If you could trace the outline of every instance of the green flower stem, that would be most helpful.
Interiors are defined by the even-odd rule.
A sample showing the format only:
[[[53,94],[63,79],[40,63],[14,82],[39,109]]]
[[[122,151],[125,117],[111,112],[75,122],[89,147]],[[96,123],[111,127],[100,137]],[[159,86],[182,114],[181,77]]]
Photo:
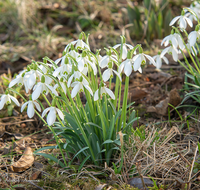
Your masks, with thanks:
[[[92,99],[90,94],[84,87],[84,90],[88,104],[91,111],[90,113],[93,121],[95,124],[95,115],[94,108],[92,103]]]
[[[68,166],[64,155],[61,147],[59,141],[55,132],[53,128],[51,127],[53,126],[49,126],[46,122],[36,110],[35,111],[35,112],[40,118],[44,123],[46,126],[47,124],[47,126],[52,132],[56,141],[56,143],[58,146],[62,156],[65,164],[67,168],[67,166]]]
[[[122,125],[122,121],[123,123],[123,128],[125,128],[126,124],[126,113],[127,107],[128,93],[129,79],[130,78],[126,76],[125,82],[124,95],[123,99],[122,112],[122,117],[120,119],[120,128]]]
[[[82,103],[79,95],[77,93],[76,100],[77,98],[77,102],[80,107],[81,111],[84,115],[83,118],[85,118],[87,123],[88,122],[89,122],[88,118]]]
[[[176,31],[181,37],[182,41],[183,42],[188,53],[194,65],[198,72],[199,74],[200,72],[200,71],[193,57],[190,52],[190,51],[187,46],[179,30],[175,27],[173,27]],[[185,60],[185,56],[183,52],[182,51],[181,49],[181,51],[183,55]],[[188,61],[185,63],[188,65],[190,65]],[[187,61],[187,58],[186,59]],[[193,71],[192,72],[193,74]]]

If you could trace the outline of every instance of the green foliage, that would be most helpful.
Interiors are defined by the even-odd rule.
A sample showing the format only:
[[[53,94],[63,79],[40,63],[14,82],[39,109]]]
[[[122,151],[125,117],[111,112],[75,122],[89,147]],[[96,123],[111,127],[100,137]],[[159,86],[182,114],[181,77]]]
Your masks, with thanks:
[[[137,4],[139,5],[132,6],[128,5],[127,10],[128,10],[129,22],[133,24],[132,31],[132,36],[133,36],[138,39],[144,39],[144,38],[148,41],[152,40],[153,39],[158,38],[160,39],[169,34],[170,32],[169,24],[172,18],[172,13],[170,9],[169,10],[169,5],[167,0],[162,0],[158,5],[155,0],[150,1],[148,0],[144,0],[142,5]]]

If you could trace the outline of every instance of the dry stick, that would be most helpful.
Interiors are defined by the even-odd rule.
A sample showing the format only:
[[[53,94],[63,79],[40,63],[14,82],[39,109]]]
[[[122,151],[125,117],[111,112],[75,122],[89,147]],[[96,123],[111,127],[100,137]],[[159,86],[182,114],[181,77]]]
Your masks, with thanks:
[[[141,174],[141,170],[140,165],[142,164],[138,163],[140,164],[136,163],[136,166],[141,179],[144,189],[147,190],[146,185],[145,186],[143,175]]]
[[[191,178],[192,172],[194,165],[195,160],[198,148],[198,146],[197,146],[194,154],[194,158],[192,164],[189,176],[188,182],[190,182]]]

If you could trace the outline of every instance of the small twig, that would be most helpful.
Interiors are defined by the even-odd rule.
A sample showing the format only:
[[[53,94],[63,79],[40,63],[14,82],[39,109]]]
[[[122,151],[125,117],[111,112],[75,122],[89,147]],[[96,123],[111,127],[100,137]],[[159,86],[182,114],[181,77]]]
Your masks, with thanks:
[[[190,182],[193,169],[196,156],[198,148],[198,146],[197,146],[195,151],[193,160],[190,172],[188,182]]]
[[[44,189],[35,184],[29,180],[27,180],[27,182],[33,185],[39,189],[41,190],[45,190]]]
[[[141,173],[140,163],[136,163],[136,166],[140,177],[143,185],[144,189],[147,190],[146,185],[145,186],[143,175]]]

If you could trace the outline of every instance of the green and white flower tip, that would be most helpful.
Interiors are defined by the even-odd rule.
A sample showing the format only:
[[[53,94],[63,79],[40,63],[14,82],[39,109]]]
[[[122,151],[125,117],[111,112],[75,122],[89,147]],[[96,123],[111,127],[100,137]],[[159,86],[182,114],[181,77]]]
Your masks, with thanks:
[[[174,18],[172,20],[169,25],[170,26],[174,25],[175,22],[178,21],[180,29],[186,29],[187,25],[187,24],[191,27],[193,27],[193,24],[191,20],[185,15],[185,11],[183,10],[181,14],[181,16],[177,16]]]
[[[165,55],[167,53],[171,55],[172,55],[172,56],[175,62],[176,61],[177,63],[178,59],[178,55],[180,52],[177,48],[172,45],[168,47],[167,47],[162,51],[161,55]]]
[[[127,46],[131,51],[134,47],[132,45],[128,44],[126,44],[126,40],[124,36],[122,36],[123,40],[122,39],[123,43],[121,44],[118,44],[112,47],[115,49],[118,49],[116,48],[121,47],[122,44],[122,59],[125,60],[127,57],[127,52],[128,54]]]
[[[129,77],[132,71],[133,65],[133,61],[131,57],[131,51],[128,51],[127,55],[127,59],[120,64],[119,70],[120,74],[124,68],[124,71],[125,75]]]
[[[20,106],[20,104],[16,98],[10,95],[6,92],[6,93],[1,96],[0,107],[0,111],[4,106],[6,104],[10,104],[11,103],[11,99],[17,106]]]
[[[110,62],[108,64],[108,68],[104,71],[102,77],[104,82],[108,81],[110,78],[113,78],[113,71],[119,78],[121,82],[122,80],[120,74],[121,73],[119,73],[113,69],[112,70],[113,64],[114,63]]]
[[[115,96],[113,92],[108,88],[107,88],[105,83],[104,82],[102,86],[101,84],[100,91],[100,92],[99,94],[99,89],[95,92],[94,97],[94,101],[96,101],[100,98],[99,95],[100,94],[100,97],[101,96],[105,94],[107,94],[114,100],[115,100]]]
[[[93,94],[92,90],[89,85],[88,81],[83,77],[80,77],[79,81],[76,81],[71,84],[71,87],[74,87],[71,92],[71,97],[74,98],[77,94],[78,92],[83,91],[84,91],[84,86],[86,89],[86,91],[87,89],[92,96],[93,96]]]
[[[139,54],[137,54],[137,55],[132,58],[134,59],[132,59],[134,64],[133,65],[134,71],[137,71],[142,72],[141,67],[141,66],[146,64],[146,58],[151,62],[149,63],[153,63],[155,66],[156,64],[154,60],[151,56],[148,55],[143,53],[143,51],[141,47],[139,47]]]
[[[159,52],[158,51],[158,55],[153,56],[153,60],[154,59],[156,64],[152,63],[157,69],[160,69],[162,65],[162,58],[166,64],[170,64],[169,63],[168,59],[164,56],[166,52],[161,53]]]
[[[28,104],[27,113],[28,117],[31,118],[33,117],[35,112],[34,106],[35,104],[36,109],[40,112],[41,112],[41,108],[38,102],[34,100],[33,101],[30,95],[30,100],[24,103],[21,108],[21,112],[23,112],[23,111]]]
[[[194,46],[196,42],[196,41],[200,39],[200,31],[199,26],[198,24],[195,28],[195,31],[190,32],[190,34],[188,36],[188,41],[190,45],[190,46]]]
[[[32,98],[33,100],[37,100],[39,98],[40,94],[45,93],[47,95],[49,91],[49,90],[56,96],[58,96],[58,94],[56,90],[51,86],[50,85],[45,83],[45,79],[44,74],[41,78],[41,82],[39,82],[34,86],[33,90],[34,90],[32,94]]]
[[[64,120],[64,116],[61,110],[60,110],[54,106],[50,107],[49,107],[44,110],[42,114],[42,119],[47,113],[48,112],[49,112],[47,116],[47,123],[50,127],[51,126],[55,123],[56,119],[56,112],[61,119],[62,120]]]

